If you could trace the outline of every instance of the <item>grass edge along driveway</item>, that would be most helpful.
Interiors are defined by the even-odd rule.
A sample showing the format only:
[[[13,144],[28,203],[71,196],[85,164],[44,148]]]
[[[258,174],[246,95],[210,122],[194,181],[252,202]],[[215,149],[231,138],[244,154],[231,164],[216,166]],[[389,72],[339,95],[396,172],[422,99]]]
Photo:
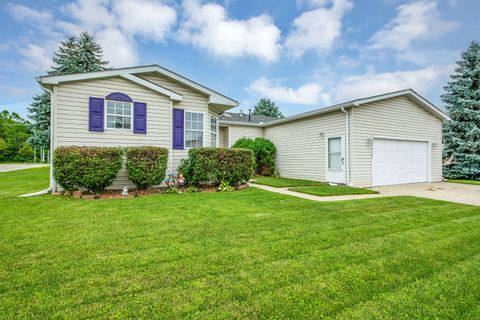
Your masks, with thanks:
[[[331,185],[321,185],[323,186],[299,187],[289,188],[288,190],[301,193],[319,196],[334,196],[351,195],[374,194],[378,194],[378,191],[368,189],[351,187],[352,186],[339,185],[335,186]]]
[[[390,197],[352,201],[319,203],[253,188],[232,193],[200,193],[157,195],[136,198],[89,200],[45,195],[31,198],[15,198],[15,195],[39,190],[48,184],[48,169],[33,169],[0,175],[0,314],[0,318],[42,319],[47,318],[224,318],[311,318],[367,319],[376,318],[479,319],[480,264],[480,209],[477,207],[413,197]]]

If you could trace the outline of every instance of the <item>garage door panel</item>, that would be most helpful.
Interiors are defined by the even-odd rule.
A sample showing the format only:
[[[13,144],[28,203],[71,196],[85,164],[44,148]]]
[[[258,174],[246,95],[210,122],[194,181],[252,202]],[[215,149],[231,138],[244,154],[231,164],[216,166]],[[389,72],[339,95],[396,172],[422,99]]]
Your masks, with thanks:
[[[375,139],[373,145],[372,176],[372,184],[375,186],[397,184],[407,183],[426,182],[428,173],[427,162],[427,143],[423,142],[399,140]]]

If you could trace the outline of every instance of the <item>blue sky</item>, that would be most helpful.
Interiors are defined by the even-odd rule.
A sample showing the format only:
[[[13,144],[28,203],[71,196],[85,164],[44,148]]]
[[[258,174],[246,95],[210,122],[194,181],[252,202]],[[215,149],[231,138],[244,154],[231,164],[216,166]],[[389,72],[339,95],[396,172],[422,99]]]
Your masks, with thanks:
[[[409,1],[387,0],[299,0],[295,1],[229,0],[220,1],[102,0],[46,1],[0,1],[0,107],[25,115],[32,96],[41,92],[33,77],[44,74],[51,64],[51,57],[59,42],[84,30],[93,33],[104,49],[104,54],[112,67],[152,64],[159,64],[238,100],[245,111],[252,107],[262,96],[273,99],[286,116],[352,99],[411,87],[435,103],[441,105],[439,97],[459,55],[473,39],[480,40],[480,23],[477,17],[480,10],[480,0],[435,0]]]

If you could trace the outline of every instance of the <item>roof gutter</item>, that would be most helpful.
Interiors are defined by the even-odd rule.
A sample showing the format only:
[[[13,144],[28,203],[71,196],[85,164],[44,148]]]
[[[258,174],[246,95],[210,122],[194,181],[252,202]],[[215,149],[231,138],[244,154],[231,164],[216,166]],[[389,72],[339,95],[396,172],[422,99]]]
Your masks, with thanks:
[[[341,110],[344,114],[345,113],[345,161],[345,167],[346,175],[345,173],[346,179],[346,185],[350,185],[350,177],[349,170],[350,172],[349,163],[349,113],[342,105]]]

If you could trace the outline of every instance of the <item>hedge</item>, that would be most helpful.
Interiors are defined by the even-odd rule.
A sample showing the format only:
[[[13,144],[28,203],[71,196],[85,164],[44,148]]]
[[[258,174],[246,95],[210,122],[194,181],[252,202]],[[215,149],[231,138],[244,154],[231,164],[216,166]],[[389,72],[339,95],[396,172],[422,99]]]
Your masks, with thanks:
[[[260,174],[268,176],[274,174],[275,170],[275,165],[276,147],[269,139],[258,137],[253,140],[249,138],[244,137],[237,140],[231,148],[244,148],[252,150],[254,153],[256,165],[255,171]]]
[[[97,193],[102,192],[104,189],[112,184],[122,166],[123,161],[122,157],[123,153],[121,148],[115,147],[91,147],[70,146],[66,147],[60,147],[55,150],[53,162],[55,179],[60,186],[68,191],[76,190],[81,187],[85,188],[92,192]]]
[[[160,147],[148,146],[143,146],[139,147],[130,147],[125,149],[126,157],[126,165],[129,179],[133,182],[138,189],[146,189],[152,186],[161,184],[165,177],[168,159],[168,149]]]
[[[233,185],[243,181],[248,181],[253,173],[254,167],[254,158],[253,151],[248,149],[208,148],[197,148],[189,150],[188,158],[183,160],[177,170],[184,175],[186,182],[189,186],[198,186],[201,184],[219,184],[223,181]]]

